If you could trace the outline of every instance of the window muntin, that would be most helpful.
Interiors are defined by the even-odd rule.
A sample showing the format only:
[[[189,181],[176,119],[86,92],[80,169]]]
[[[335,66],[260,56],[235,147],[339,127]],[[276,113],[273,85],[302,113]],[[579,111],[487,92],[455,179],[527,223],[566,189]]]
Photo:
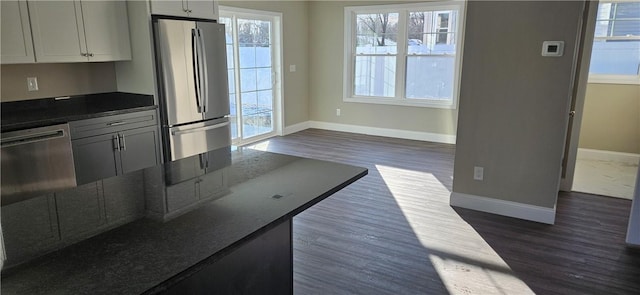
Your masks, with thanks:
[[[448,1],[400,5],[385,5],[345,8],[345,81],[344,100],[352,102],[378,103],[446,108],[454,108],[457,100],[460,71],[460,52],[461,32],[457,29],[462,27],[463,3]]]
[[[629,83],[640,84],[640,1],[633,2],[629,1],[619,2],[601,1],[598,8],[590,68],[590,82]]]

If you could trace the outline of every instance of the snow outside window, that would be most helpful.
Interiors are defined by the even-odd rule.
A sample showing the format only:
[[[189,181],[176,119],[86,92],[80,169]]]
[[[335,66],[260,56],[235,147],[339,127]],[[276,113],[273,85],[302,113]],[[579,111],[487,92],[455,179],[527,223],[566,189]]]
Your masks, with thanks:
[[[457,100],[460,75],[464,2],[448,1],[401,5],[383,5],[345,8],[345,78],[344,101],[448,108],[455,108]]]

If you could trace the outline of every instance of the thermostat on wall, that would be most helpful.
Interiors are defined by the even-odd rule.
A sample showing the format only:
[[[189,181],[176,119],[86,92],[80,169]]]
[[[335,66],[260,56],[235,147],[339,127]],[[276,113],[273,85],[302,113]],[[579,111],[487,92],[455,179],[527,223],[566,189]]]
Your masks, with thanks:
[[[564,41],[545,41],[543,42],[542,51],[542,56],[545,56],[558,57],[563,55],[564,43]]]

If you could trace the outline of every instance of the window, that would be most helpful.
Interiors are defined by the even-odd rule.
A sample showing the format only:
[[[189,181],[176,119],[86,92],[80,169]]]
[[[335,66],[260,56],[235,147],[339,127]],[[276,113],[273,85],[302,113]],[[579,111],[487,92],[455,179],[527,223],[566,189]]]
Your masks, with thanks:
[[[445,108],[456,108],[461,64],[462,35],[464,8],[462,2],[447,1],[399,5],[387,5],[352,7],[345,7],[344,101],[374,103]]]
[[[640,1],[601,1],[598,8],[592,54],[591,59],[589,82],[604,83],[640,84]]]

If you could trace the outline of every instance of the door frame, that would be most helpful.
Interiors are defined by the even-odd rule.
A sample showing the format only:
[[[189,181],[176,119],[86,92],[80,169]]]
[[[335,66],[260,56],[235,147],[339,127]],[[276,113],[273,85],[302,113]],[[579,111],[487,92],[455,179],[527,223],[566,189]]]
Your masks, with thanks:
[[[283,57],[283,14],[278,12],[250,9],[219,5],[219,17],[228,17],[222,12],[231,12],[237,16],[270,21],[272,22],[272,42],[273,46],[272,59],[272,65],[274,73],[272,76],[274,105],[273,114],[273,131],[264,135],[259,135],[252,137],[248,140],[243,141],[239,144],[245,145],[266,139],[273,136],[280,136],[284,135],[284,90],[283,67],[284,58]],[[233,141],[235,145],[241,139],[237,139]],[[236,29],[234,27],[234,34],[237,34]],[[236,66],[239,67],[239,63],[236,62]],[[235,95],[239,96],[240,92]]]
[[[571,192],[574,178],[581,126],[589,74],[589,70],[596,23],[596,18],[599,2],[600,1],[585,1],[585,10],[582,19],[582,26],[579,46],[578,47],[577,60],[575,64],[575,75],[573,88],[571,91],[570,110],[574,112],[573,117],[569,117],[566,135],[566,139],[562,164],[562,170],[559,191]]]

